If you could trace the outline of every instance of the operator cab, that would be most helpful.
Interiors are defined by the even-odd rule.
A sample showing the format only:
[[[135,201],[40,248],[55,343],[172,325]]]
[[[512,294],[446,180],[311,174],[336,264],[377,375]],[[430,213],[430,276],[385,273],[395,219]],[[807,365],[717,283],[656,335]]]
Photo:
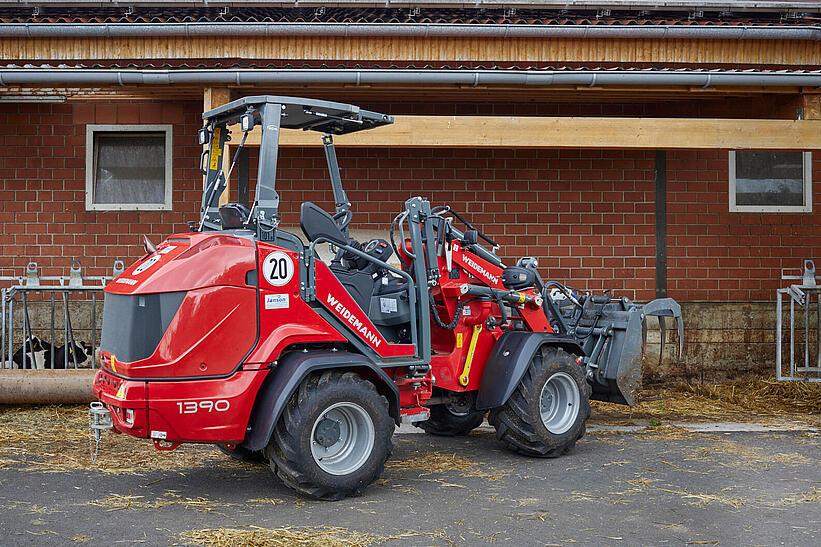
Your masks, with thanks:
[[[301,207],[300,224],[302,230],[309,242],[325,241],[331,244],[347,245],[357,250],[360,254],[347,250],[338,251],[330,266],[331,271],[386,338],[393,342],[407,341],[407,325],[410,321],[410,310],[407,286],[406,282],[383,267],[379,263],[387,263],[393,254],[393,250],[386,240],[377,238],[369,240],[364,245],[345,234],[331,215],[313,202],[304,202]]]
[[[295,129],[321,133],[336,210],[331,214],[312,202],[302,203],[300,213],[300,223],[309,243],[324,242],[337,247],[336,256],[328,267],[387,340],[394,342],[408,342],[411,316],[408,283],[389,269],[387,263],[394,250],[384,239],[373,239],[363,244],[349,237],[348,228],[352,218],[351,205],[343,187],[333,141],[333,135],[342,135],[394,123],[391,116],[364,110],[352,105],[301,98],[269,96],[255,96],[236,100],[203,114],[204,126],[199,133],[200,144],[206,147],[203,153],[203,173],[207,176],[198,231],[234,231],[302,252],[306,249],[299,238],[278,228],[279,220],[279,196],[275,190],[280,129]],[[248,136],[256,127],[261,133],[260,153],[254,202],[251,207],[238,203],[218,204]],[[239,126],[243,137],[229,159],[224,152],[233,126]],[[223,170],[223,160],[231,162]]]

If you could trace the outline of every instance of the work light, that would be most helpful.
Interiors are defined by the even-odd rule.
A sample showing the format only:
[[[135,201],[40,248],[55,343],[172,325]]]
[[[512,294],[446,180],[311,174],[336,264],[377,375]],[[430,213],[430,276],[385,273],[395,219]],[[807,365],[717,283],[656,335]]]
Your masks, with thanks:
[[[205,145],[209,143],[211,139],[211,133],[208,128],[203,127],[198,132],[198,141],[200,145]]]
[[[254,115],[249,113],[243,115],[240,119],[240,125],[243,132],[250,131],[255,126],[255,122]]]

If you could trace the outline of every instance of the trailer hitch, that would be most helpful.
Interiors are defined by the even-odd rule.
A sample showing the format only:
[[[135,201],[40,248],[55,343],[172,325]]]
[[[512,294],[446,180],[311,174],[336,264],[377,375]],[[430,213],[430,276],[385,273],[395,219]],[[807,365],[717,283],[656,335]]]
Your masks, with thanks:
[[[98,455],[103,433],[113,427],[113,421],[109,410],[104,406],[102,402],[95,401],[90,403],[89,412],[89,427],[93,437],[94,445],[91,451],[91,462],[94,463]]]

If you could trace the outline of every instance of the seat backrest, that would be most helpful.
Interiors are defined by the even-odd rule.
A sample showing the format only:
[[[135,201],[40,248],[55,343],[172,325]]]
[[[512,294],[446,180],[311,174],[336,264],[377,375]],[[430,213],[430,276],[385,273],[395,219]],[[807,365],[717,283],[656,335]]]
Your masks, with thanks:
[[[300,214],[300,224],[301,228],[308,240],[312,242],[321,237],[340,245],[346,245],[349,241],[331,215],[313,202],[307,201],[302,203]]]

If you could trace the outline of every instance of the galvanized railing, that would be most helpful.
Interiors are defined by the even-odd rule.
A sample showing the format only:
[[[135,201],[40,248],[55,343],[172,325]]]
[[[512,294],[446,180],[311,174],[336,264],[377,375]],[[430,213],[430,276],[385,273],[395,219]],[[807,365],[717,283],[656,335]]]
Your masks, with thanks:
[[[778,380],[791,381],[821,382],[821,287],[817,283],[814,260],[805,260],[803,269],[782,269],[782,280],[795,281],[799,282],[777,290],[776,311],[776,375]],[[783,356],[783,321],[784,317],[783,300],[785,296],[789,296],[789,362],[787,371]]]
[[[112,276],[83,276],[79,261],[72,259],[69,276],[41,276],[36,262],[30,262],[26,267],[25,276],[0,277],[0,285],[10,284],[0,290],[0,368],[46,369],[94,368],[98,366],[96,354],[99,328],[98,302],[102,303],[101,294],[107,282],[123,272],[123,262],[115,260]],[[88,306],[88,313],[83,316],[81,328],[77,328],[74,317],[83,306]],[[87,331],[91,342],[78,345],[77,331]],[[35,352],[35,339],[44,341],[39,351]],[[42,367],[35,357],[35,353],[41,354]],[[78,355],[81,348],[85,355]]]

